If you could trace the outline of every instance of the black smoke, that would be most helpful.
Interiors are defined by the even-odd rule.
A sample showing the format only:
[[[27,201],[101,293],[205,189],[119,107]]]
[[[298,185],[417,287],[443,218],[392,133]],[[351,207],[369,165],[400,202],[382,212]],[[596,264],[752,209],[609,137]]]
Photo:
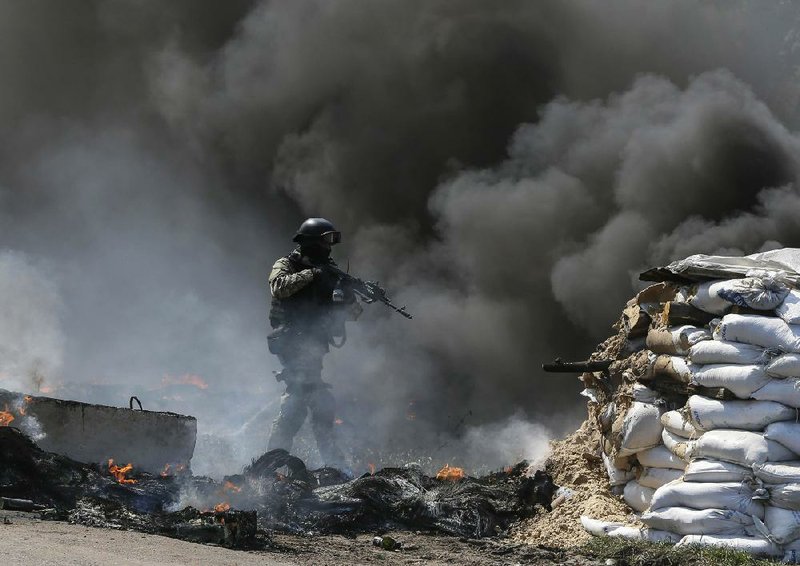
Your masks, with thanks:
[[[724,2],[558,1],[313,0],[209,3],[127,0],[63,3],[42,0],[2,6],[0,121],[0,234],[8,251],[0,271],[8,289],[40,289],[8,300],[1,336],[47,336],[46,344],[10,338],[4,376],[23,387],[32,373],[43,372],[51,384],[75,382],[150,390],[154,403],[168,403],[156,386],[192,374],[207,381],[209,394],[183,403],[209,424],[235,426],[262,404],[268,408],[245,431],[264,444],[278,389],[270,374],[276,363],[265,350],[268,269],[288,248],[291,233],[306,214],[329,217],[346,233],[337,258],[356,273],[379,278],[417,317],[409,322],[373,306],[350,331],[349,343],[327,360],[326,371],[341,401],[341,430],[356,460],[469,454],[470,464],[501,465],[483,446],[507,445],[506,457],[540,455],[547,432],[574,426],[579,406],[575,381],[541,374],[540,364],[557,356],[583,358],[606,335],[642,268],[701,252],[745,253],[798,243],[797,82],[799,11],[792,3]],[[32,277],[36,286],[11,284]]]

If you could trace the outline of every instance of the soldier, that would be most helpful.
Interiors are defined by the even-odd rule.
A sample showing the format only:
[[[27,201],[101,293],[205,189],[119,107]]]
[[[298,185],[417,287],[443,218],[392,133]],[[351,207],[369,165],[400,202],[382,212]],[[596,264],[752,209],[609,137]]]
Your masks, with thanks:
[[[270,316],[272,331],[268,338],[270,352],[278,356],[283,368],[276,378],[287,385],[281,400],[280,411],[274,423],[267,450],[282,448],[290,452],[295,437],[310,410],[313,430],[321,456],[326,466],[341,467],[346,465],[334,437],[335,401],[328,384],[321,378],[322,362],[331,345],[341,348],[346,338],[344,320],[355,320],[362,310],[352,290],[340,284],[339,278],[324,266],[336,266],[330,256],[332,246],[341,241],[341,235],[328,220],[321,218],[308,218],[299,228],[293,239],[298,245],[288,256],[276,260],[268,279],[272,298]]]

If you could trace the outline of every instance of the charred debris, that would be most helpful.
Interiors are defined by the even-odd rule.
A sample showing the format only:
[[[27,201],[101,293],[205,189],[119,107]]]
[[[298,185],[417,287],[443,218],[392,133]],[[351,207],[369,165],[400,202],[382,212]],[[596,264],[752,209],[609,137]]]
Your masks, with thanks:
[[[271,532],[302,534],[355,534],[397,529],[423,530],[470,538],[502,536],[513,522],[549,508],[556,487],[548,474],[540,470],[531,476],[526,462],[480,478],[467,477],[456,468],[447,468],[437,477],[426,476],[417,465],[383,469],[351,480],[336,468],[308,470],[303,461],[280,449],[265,453],[240,473],[217,480],[193,476],[188,468],[166,468],[160,473],[137,472],[135,466],[118,464],[86,464],[42,449],[14,426],[0,426],[0,507],[39,512],[43,518],[93,526],[126,529],[242,549],[269,546]]]

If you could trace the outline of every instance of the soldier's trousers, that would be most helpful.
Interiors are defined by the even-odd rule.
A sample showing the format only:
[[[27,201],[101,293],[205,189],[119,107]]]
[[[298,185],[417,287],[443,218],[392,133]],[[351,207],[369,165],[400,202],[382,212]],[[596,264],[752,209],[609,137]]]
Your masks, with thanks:
[[[280,411],[274,422],[268,445],[268,451],[279,447],[291,452],[294,437],[302,426],[310,411],[312,428],[322,460],[326,466],[341,468],[345,463],[342,454],[337,445],[334,434],[335,400],[327,385],[321,381],[317,384],[289,384],[281,399]]]

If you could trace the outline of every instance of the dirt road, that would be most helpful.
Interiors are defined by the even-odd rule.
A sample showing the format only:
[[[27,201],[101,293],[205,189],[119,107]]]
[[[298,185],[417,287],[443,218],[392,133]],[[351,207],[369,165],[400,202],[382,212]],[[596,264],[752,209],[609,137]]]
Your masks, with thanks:
[[[468,541],[446,536],[404,532],[388,533],[404,545],[403,550],[394,553],[375,547],[372,543],[373,535],[360,535],[352,538],[332,535],[306,536],[275,535],[273,548],[267,551],[236,551],[213,546],[190,543],[165,537],[134,532],[95,528],[58,522],[38,520],[34,514],[0,511],[0,555],[3,564],[24,565],[93,565],[101,566],[122,565],[126,566],[204,564],[281,566],[286,565],[331,566],[365,564],[401,565],[420,564],[437,566],[452,565],[479,566],[516,564],[586,566],[599,563],[561,551],[552,551],[519,544],[507,544],[487,539]]]

